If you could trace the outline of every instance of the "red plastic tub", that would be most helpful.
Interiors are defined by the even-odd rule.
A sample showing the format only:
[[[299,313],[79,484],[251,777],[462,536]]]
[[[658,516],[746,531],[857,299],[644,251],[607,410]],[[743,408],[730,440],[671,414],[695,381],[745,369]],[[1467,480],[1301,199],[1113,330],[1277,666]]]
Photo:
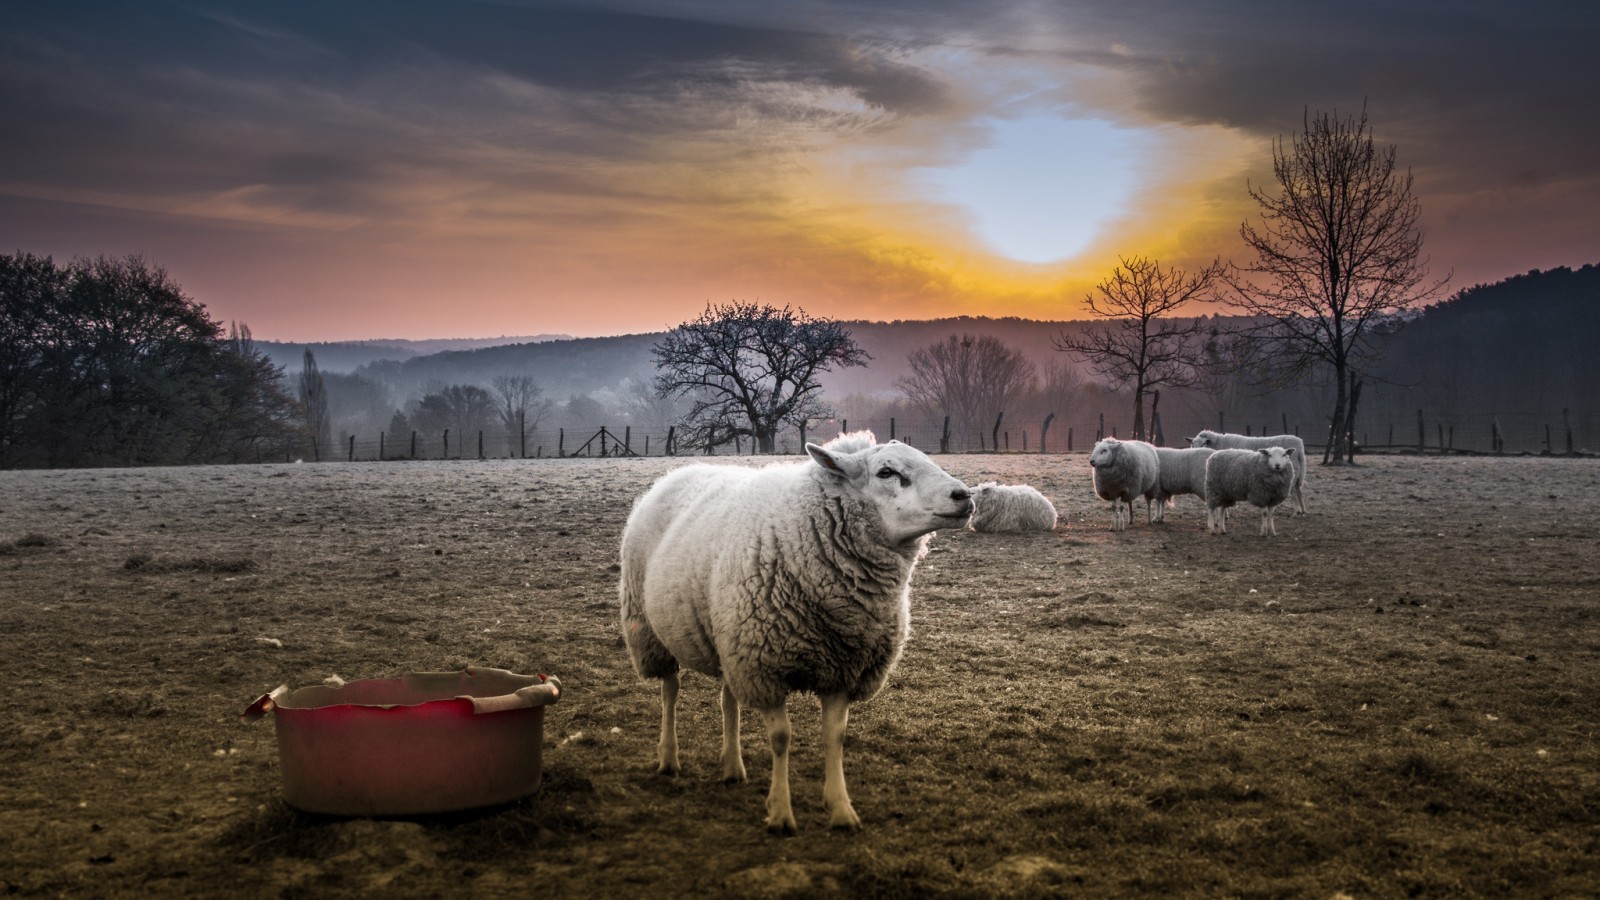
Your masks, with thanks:
[[[513,801],[537,791],[541,775],[544,706],[560,699],[560,680],[542,675],[520,675],[501,669],[472,667],[458,673],[414,673],[399,678],[356,681],[337,686],[315,685],[290,691],[285,684],[258,699],[242,716],[251,721],[273,712],[286,801],[296,808],[315,813],[368,816],[422,814],[470,809]]]

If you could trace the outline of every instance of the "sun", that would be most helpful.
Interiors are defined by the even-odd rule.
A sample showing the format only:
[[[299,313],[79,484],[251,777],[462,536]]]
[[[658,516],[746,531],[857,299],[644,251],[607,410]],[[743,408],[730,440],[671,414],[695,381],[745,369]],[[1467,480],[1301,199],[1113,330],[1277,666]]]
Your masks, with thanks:
[[[958,163],[947,167],[920,169],[914,176],[932,198],[961,207],[975,236],[995,254],[1014,261],[1045,265],[1071,259],[1088,249],[1107,226],[1126,213],[1141,186],[1141,172],[1154,142],[1153,136],[1100,119],[1073,119],[1041,115],[990,123],[990,142]]]

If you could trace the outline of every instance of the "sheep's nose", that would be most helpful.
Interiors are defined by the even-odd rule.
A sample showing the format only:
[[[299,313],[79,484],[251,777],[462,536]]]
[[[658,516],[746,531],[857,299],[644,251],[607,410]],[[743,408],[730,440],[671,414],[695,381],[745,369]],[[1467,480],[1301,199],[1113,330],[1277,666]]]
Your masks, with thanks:
[[[971,494],[966,488],[959,488],[952,491],[950,495],[951,499],[958,502],[965,502],[970,498]]]

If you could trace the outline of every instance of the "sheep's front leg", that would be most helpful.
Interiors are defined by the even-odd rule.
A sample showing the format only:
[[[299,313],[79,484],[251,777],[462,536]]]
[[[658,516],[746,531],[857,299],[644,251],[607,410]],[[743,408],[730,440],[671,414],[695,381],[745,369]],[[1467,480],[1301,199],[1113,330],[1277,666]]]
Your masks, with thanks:
[[[1275,523],[1275,512],[1276,506],[1268,506],[1263,508],[1262,516],[1261,531],[1261,536],[1276,536]]]
[[[723,720],[723,745],[721,757],[722,769],[722,780],[727,783],[744,783],[747,779],[746,770],[742,760],[742,750],[740,732],[740,710],[739,703],[728,684],[724,682],[721,695],[721,708]]]
[[[679,760],[675,718],[675,713],[680,685],[680,675],[675,672],[661,678],[661,698],[662,708],[661,731],[658,747],[658,774],[677,776],[682,772]]]
[[[792,734],[790,722],[784,703],[774,707],[762,709],[761,713],[767,729],[772,755],[772,773],[767,805],[768,816],[766,822],[769,832],[792,836],[798,832],[791,804],[788,775],[788,757]]]
[[[821,699],[822,715],[821,727],[825,761],[824,802],[829,814],[829,827],[856,830],[860,828],[860,819],[853,809],[846,787],[843,769],[843,746],[849,711],[848,695],[842,693],[824,695]]]

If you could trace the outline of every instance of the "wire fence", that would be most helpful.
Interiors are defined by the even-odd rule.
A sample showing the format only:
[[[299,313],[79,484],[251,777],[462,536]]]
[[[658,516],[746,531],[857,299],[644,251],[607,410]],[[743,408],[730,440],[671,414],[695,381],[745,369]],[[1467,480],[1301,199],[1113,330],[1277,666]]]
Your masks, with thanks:
[[[301,458],[329,461],[416,460],[518,458],[608,458],[651,456],[758,456],[758,445],[748,437],[714,448],[691,447],[677,425],[618,422],[520,431],[490,430],[357,434],[343,434],[331,448],[306,448]],[[1414,416],[1375,417],[1356,427],[1358,452],[1383,453],[1592,455],[1600,448],[1600,415],[1553,412],[1430,414],[1418,409]],[[871,429],[880,441],[896,439],[929,453],[1030,453],[1057,454],[1086,452],[1102,437],[1131,438],[1132,426],[1099,416],[1092,420],[1064,420],[1053,415],[1028,421],[1010,420],[1003,416],[984,428],[954,428],[945,421],[887,419],[824,419],[780,431],[773,442],[775,455],[799,455],[807,442],[822,443],[846,431]],[[1292,420],[1286,415],[1239,420],[1219,413],[1213,422],[1186,415],[1155,421],[1147,439],[1164,446],[1188,446],[1188,437],[1202,429],[1254,435],[1295,434],[1303,439],[1310,453],[1321,454],[1329,438],[1326,425]]]

